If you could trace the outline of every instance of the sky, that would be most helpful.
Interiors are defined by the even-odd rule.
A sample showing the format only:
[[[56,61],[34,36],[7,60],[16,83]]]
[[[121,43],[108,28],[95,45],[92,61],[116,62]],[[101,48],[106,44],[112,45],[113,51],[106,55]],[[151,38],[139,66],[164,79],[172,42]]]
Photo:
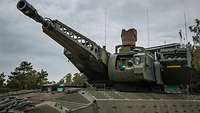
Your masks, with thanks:
[[[35,7],[42,16],[51,18],[52,19],[57,19],[94,41],[102,47],[105,43],[105,35],[106,37],[106,45],[109,52],[113,53],[115,46],[121,44],[121,30],[123,29],[136,28],[138,32],[138,37],[137,46],[141,46],[145,47],[152,46],[161,45],[165,43],[180,43],[179,33],[180,29],[184,32],[184,8],[186,13],[187,26],[194,24],[194,19],[200,18],[199,10],[200,12],[200,0],[26,0],[29,2]],[[0,0],[0,72],[4,72],[8,75],[15,67],[19,65],[21,61],[28,61],[32,63],[37,70],[44,69],[49,73],[48,79],[56,81],[60,80],[65,75],[68,73],[74,73],[79,72],[67,58],[63,54],[63,47],[62,47],[42,32],[41,25],[29,18],[23,15],[16,7],[18,0]],[[192,41],[191,35],[192,35],[188,30],[188,41]],[[148,44],[148,29],[150,42]]]

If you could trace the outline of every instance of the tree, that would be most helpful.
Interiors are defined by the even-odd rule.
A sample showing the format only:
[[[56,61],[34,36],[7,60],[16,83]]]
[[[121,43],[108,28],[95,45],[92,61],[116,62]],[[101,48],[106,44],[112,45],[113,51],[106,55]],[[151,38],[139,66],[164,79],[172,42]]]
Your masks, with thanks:
[[[192,36],[194,44],[195,49],[196,47],[200,47],[200,20],[199,19],[195,19],[195,23],[197,24],[189,27],[190,31],[194,33],[194,36]]]
[[[87,78],[84,74],[80,73],[75,73],[73,79],[72,77],[73,80],[72,85],[77,86],[84,86],[85,82],[86,82]]]
[[[192,64],[192,66],[196,71],[200,72],[200,48],[197,48],[193,50]]]
[[[194,44],[194,47],[192,55],[192,66],[195,71],[195,73],[196,73],[200,74],[200,21],[199,19],[195,19],[195,24],[197,24],[189,27],[190,31],[195,35],[192,36]]]
[[[30,80],[29,76],[32,75],[31,77],[31,79],[35,71],[33,71],[33,67],[31,63],[26,61],[24,61],[20,63],[20,66],[16,67],[14,71],[10,73],[12,74],[9,76],[8,77],[7,85],[9,88],[20,89],[28,89],[29,85],[35,80],[33,78],[32,81],[28,81],[29,78]]]
[[[10,76],[8,76],[7,85],[8,88],[19,89],[19,90],[26,89],[33,89],[38,88],[44,84],[45,82],[46,84],[48,73],[46,71],[42,70],[39,72],[37,72],[37,71],[33,69],[33,65],[29,62],[25,61],[22,61],[19,66],[15,68],[13,72],[12,71]]]
[[[196,25],[195,25],[189,27],[190,31],[194,33],[194,35],[192,36],[194,44],[193,48],[192,57],[192,69],[193,67],[192,72],[192,90],[195,91],[193,90],[200,92],[200,81],[199,83],[200,79],[200,21],[199,19],[195,19]]]
[[[65,75],[64,79],[64,83],[69,86],[72,84],[72,74],[71,73],[67,73],[69,74]]]
[[[48,78],[47,80],[48,75],[47,71],[44,71],[43,69],[39,72],[38,73],[38,79],[37,83],[40,87],[41,86],[45,84],[48,83]]]
[[[0,72],[0,88],[4,87],[6,85],[4,84],[6,75],[5,75],[3,71],[1,74]]]

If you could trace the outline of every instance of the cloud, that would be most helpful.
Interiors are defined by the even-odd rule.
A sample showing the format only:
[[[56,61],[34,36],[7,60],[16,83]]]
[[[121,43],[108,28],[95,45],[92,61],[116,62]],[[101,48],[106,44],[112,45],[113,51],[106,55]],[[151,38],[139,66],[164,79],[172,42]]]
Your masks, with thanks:
[[[107,51],[114,52],[115,45],[121,44],[120,33],[123,28],[127,29],[131,27],[137,28],[138,32],[138,40],[137,44],[140,46],[147,46],[147,8],[149,12],[149,20],[150,40],[151,46],[163,44],[165,40],[167,43],[179,42],[178,32],[181,28],[184,32],[184,20],[183,15],[184,7],[183,0],[118,0],[116,1],[110,0],[61,0],[57,1],[53,0],[26,0],[32,3],[35,8],[37,8],[40,14],[51,18],[59,20],[93,40],[100,45],[104,45],[105,31],[105,11],[107,15]],[[49,80],[58,80],[63,76],[69,72],[74,73],[78,71],[72,64],[67,62],[67,60],[63,54],[63,48],[42,32],[41,26],[28,17],[26,17],[16,9],[16,4],[18,0],[1,0],[0,3],[0,53],[0,71],[4,71],[8,73],[23,60],[27,60],[33,63],[37,69],[45,68],[49,71]],[[189,0],[191,1],[184,0],[186,9],[188,26],[192,24],[194,19],[200,17],[198,13],[200,9],[199,7],[200,1],[198,0]],[[189,32],[189,38],[191,35]]]

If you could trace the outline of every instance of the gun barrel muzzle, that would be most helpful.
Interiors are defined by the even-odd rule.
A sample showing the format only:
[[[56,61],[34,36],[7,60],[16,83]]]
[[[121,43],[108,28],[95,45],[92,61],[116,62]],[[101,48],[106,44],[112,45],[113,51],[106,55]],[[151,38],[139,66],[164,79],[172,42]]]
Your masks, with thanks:
[[[17,8],[20,10],[24,9],[26,5],[26,2],[21,0],[21,2],[20,0],[17,4]]]
[[[20,0],[17,4],[17,8],[24,14],[29,17],[35,20],[36,22],[43,23],[44,21],[43,17],[38,14],[36,9],[30,4],[25,0]]]

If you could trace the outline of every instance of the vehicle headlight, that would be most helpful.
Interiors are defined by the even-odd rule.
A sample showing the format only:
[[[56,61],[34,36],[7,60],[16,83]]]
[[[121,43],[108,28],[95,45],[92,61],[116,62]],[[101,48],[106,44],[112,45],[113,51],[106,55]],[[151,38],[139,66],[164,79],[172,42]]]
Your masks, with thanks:
[[[141,63],[141,58],[137,56],[136,58],[135,56],[134,63],[137,65]]]

